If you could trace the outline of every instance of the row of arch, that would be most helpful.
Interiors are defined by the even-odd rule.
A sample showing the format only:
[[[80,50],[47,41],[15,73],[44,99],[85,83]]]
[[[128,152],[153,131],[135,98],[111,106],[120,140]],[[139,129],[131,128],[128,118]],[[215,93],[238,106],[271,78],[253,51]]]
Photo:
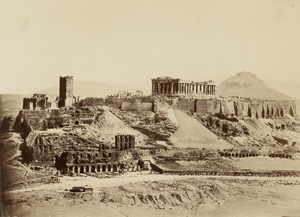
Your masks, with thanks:
[[[255,153],[242,153],[226,152],[220,152],[220,155],[226,157],[239,157],[237,158],[246,157],[256,157],[259,155]]]
[[[118,172],[119,170],[119,166],[116,164],[99,164],[97,165],[73,165],[68,167],[68,171],[74,173],[97,173],[114,172]]]
[[[277,158],[275,157],[282,158],[291,158],[293,157],[289,154],[280,153],[278,154],[271,153],[270,155],[269,153],[269,157],[272,157]]]
[[[108,159],[108,160],[113,158],[117,159],[118,158],[118,154],[117,153],[107,152],[93,153],[87,152],[89,153],[82,152],[68,153],[68,162],[70,163],[74,162],[78,163],[83,160],[83,161],[87,161],[89,163],[94,162],[98,159]]]

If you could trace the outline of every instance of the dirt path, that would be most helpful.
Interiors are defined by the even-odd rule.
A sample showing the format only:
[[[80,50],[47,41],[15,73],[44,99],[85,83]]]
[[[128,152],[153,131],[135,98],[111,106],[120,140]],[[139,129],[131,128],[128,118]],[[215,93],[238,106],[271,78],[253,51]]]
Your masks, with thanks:
[[[178,130],[174,133],[170,139],[171,142],[177,146],[181,148],[188,148],[186,147],[195,148],[210,148],[214,149],[221,148],[226,148],[230,147],[225,141],[219,140],[218,140],[217,136],[210,131],[198,121],[184,112],[183,111],[175,110],[175,115],[177,120],[179,124],[179,126]]]

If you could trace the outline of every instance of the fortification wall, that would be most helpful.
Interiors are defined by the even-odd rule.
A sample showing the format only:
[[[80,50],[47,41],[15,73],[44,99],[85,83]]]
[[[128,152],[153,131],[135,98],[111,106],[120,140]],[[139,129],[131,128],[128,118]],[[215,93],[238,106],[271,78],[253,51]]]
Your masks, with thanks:
[[[224,99],[201,99],[196,100],[196,108],[195,112],[200,113],[215,114],[234,115],[239,117],[246,116],[256,118],[271,118],[269,117],[278,118],[283,117],[286,115],[290,115],[295,117],[296,113],[296,102],[292,100],[261,100],[257,99],[237,98],[228,98]]]
[[[187,111],[206,114],[221,114],[240,117],[245,116],[255,118],[279,118],[288,115],[296,117],[296,101],[292,100],[265,100],[245,98],[231,97],[226,98],[221,98],[199,99],[192,99],[180,98],[172,99],[171,103],[171,107],[174,109]],[[157,101],[154,108],[159,108],[161,105]]]
[[[174,100],[173,101],[171,105],[172,108],[176,110],[177,110],[194,111],[195,109],[195,101],[194,99],[178,98]]]

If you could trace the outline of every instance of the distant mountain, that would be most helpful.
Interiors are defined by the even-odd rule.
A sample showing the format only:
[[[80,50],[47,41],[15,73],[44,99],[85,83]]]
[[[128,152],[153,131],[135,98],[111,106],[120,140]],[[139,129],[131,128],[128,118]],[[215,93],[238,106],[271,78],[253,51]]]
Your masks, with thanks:
[[[149,88],[142,85],[131,85],[133,86],[125,85],[111,84],[99,82],[83,81],[74,81],[74,96],[78,96],[82,99],[86,97],[104,97],[108,95],[112,95],[119,92],[120,91],[125,91],[136,92],[134,91],[139,90],[143,91],[144,95],[146,95],[150,94],[151,87],[149,84]],[[54,95],[55,94],[59,95],[59,86],[57,85],[43,90],[39,90],[35,93],[41,93]]]
[[[248,72],[241,72],[233,76],[220,83],[217,87],[216,91],[216,95],[221,96],[234,96],[247,97],[259,99],[281,100],[288,99],[292,99],[292,97],[286,95],[276,90],[271,88],[262,80],[258,78],[255,74]]]

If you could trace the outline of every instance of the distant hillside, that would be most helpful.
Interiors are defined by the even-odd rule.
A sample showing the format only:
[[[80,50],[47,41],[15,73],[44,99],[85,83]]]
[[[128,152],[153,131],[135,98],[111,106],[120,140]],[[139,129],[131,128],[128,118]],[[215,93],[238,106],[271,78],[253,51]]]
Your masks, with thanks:
[[[265,80],[266,84],[271,88],[275,89],[278,91],[282,92],[282,93],[297,99],[300,99],[300,83],[291,82],[285,81]]]
[[[145,95],[150,94],[150,89],[142,85],[135,85],[129,86],[125,85],[111,84],[99,82],[83,81],[75,81],[74,84],[74,96],[78,96],[82,99],[86,97],[103,97],[117,93],[120,91],[126,91],[135,92],[136,90],[140,90],[144,92]],[[35,93],[55,94],[59,95],[59,86],[57,85],[43,90],[39,90]],[[150,84],[149,87],[151,88]]]
[[[292,99],[292,97],[286,95],[278,91],[267,86],[267,84],[262,80],[258,78],[255,74],[248,72],[240,72],[224,81],[218,86],[216,91],[216,95],[221,96],[234,96],[247,97],[259,99],[266,99],[277,100]]]
[[[0,94],[0,119],[3,120],[1,119],[5,116],[11,116],[16,117],[20,109],[22,109],[23,103],[23,99],[24,97],[28,97],[28,95],[10,94]]]

